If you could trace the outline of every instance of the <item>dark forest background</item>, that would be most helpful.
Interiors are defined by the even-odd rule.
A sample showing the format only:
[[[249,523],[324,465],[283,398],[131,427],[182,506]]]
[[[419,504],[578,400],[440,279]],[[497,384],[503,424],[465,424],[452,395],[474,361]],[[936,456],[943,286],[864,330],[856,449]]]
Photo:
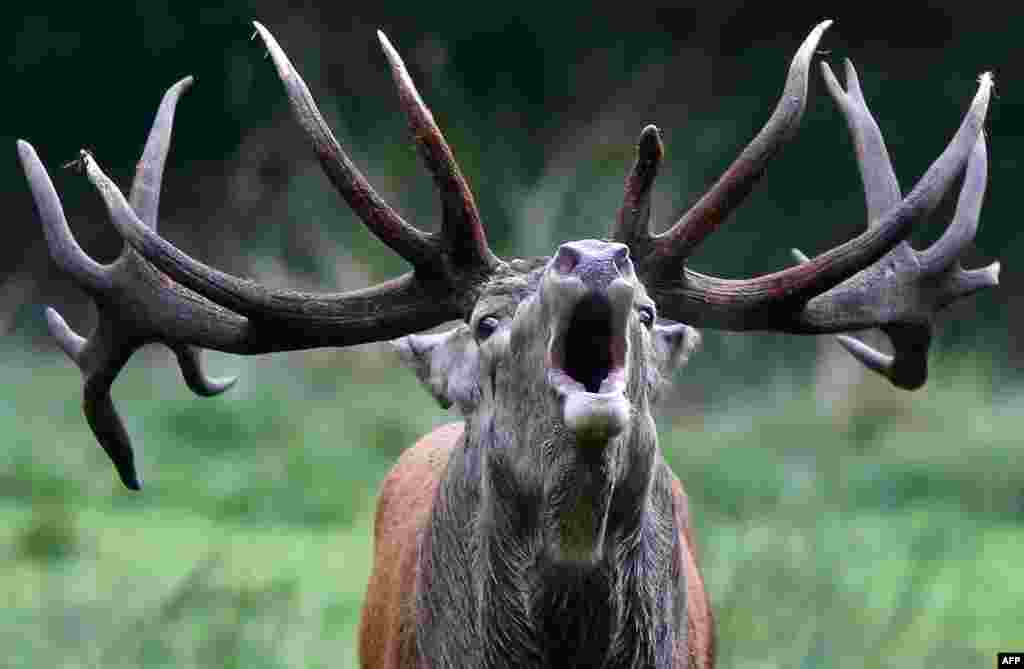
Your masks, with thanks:
[[[947,343],[966,338],[1002,348],[1016,361],[1021,273],[1013,259],[1024,252],[1017,231],[1014,178],[1024,140],[1015,124],[1024,98],[1015,86],[1024,18],[983,12],[969,2],[901,5],[903,19],[883,20],[874,11],[831,13],[769,3],[646,4],[632,11],[607,12],[581,3],[470,4],[339,3],[286,7],[281,3],[237,3],[215,8],[180,2],[137,5],[76,3],[35,14],[30,6],[4,24],[6,101],[0,114],[0,141],[11,148],[0,172],[7,241],[0,250],[0,320],[6,332],[42,333],[38,304],[55,303],[75,316],[88,318],[83,299],[50,263],[12,147],[15,136],[30,140],[51,169],[80,243],[100,260],[113,257],[121,244],[86,181],[57,168],[87,146],[122,184],[128,181],[162,90],[187,73],[198,81],[181,106],[163,198],[162,231],[181,246],[218,265],[252,274],[261,258],[271,258],[317,285],[332,285],[322,235],[346,247],[353,262],[376,278],[402,268],[364,233],[317,172],[312,154],[291,118],[272,68],[250,36],[254,16],[270,27],[308,81],[345,147],[410,219],[430,228],[438,218],[429,180],[417,164],[374,33],[381,27],[399,47],[474,186],[491,237],[505,254],[546,253],[565,237],[603,234],[614,215],[639,129],[653,121],[664,130],[669,158],[657,185],[656,217],[663,226],[701,194],[763,123],[777,98],[789,59],[804,35],[824,14],[837,20],[821,45],[833,65],[852,57],[884,132],[901,182],[907,190],[951,137],[981,71],[994,70],[998,92],[990,114],[990,187],[980,233],[967,262],[1004,259],[1003,288],[961,307],[943,323]],[[818,252],[855,234],[864,224],[860,188],[844,125],[815,74],[810,108],[799,137],[776,162],[748,205],[697,256],[694,267],[727,276],[746,276],[788,265],[791,245]],[[926,227],[915,236],[924,244],[940,232]]]

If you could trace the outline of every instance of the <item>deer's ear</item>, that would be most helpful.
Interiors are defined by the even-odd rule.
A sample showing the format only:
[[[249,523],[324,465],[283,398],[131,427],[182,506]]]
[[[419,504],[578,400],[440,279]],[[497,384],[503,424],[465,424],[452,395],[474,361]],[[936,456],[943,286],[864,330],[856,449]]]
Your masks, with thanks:
[[[662,322],[654,325],[652,330],[658,369],[662,376],[667,376],[686,363],[691,355],[699,346],[701,342],[701,336],[695,328],[685,324],[670,322]]]
[[[475,407],[479,401],[480,391],[478,382],[479,350],[467,326],[462,325],[443,333],[406,336],[391,342],[404,362],[411,367],[431,395],[446,409],[455,404],[462,412]]]

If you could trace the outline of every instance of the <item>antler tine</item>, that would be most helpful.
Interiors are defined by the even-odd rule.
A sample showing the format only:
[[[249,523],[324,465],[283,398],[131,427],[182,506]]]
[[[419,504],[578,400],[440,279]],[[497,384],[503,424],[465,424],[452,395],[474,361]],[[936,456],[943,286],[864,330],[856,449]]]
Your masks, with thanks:
[[[48,328],[62,350],[79,369],[84,377],[83,409],[97,439],[114,464],[124,485],[130,489],[139,490],[141,485],[134,463],[134,457],[126,434],[109,397],[109,387],[129,355],[119,341],[112,340],[109,333],[103,329],[102,314],[100,324],[88,339],[79,336],[55,309],[47,307],[45,312]],[[20,139],[17,143],[18,153],[44,227],[51,255],[62,271],[68,274],[81,288],[94,297],[110,289],[113,284],[113,268],[97,264],[78,246],[64,216],[62,205],[46,170],[32,146]]]
[[[893,385],[905,390],[917,390],[925,384],[928,374],[928,352],[933,335],[933,326],[929,323],[917,323],[913,324],[892,324],[881,328],[893,345],[894,355],[885,354],[856,338],[848,335],[837,335],[836,339],[850,354],[869,369],[888,379]]]
[[[930,248],[917,254],[922,273],[928,276],[944,276],[942,304],[944,306],[958,298],[968,296],[982,289],[997,286],[1001,263],[997,261],[985,267],[971,270],[963,270],[958,258],[976,235],[987,182],[987,152],[985,136],[982,131],[975,146],[964,178],[964,182],[952,222],[940,238]]]
[[[421,98],[400,56],[385,34],[378,30],[377,35],[390,66],[401,104],[407,116],[411,131],[425,165],[432,175],[441,197],[443,213],[442,233],[457,265],[491,270],[501,263],[491,251],[487,242],[486,235],[472,192],[432,114]]]
[[[861,89],[858,75],[852,61],[844,59],[846,79],[846,91],[841,87],[828,63],[822,60],[821,67],[827,90],[846,119],[856,154],[867,206],[869,226],[880,222],[882,217],[901,201],[902,195],[880,128],[869,110]]]
[[[987,182],[987,173],[986,144],[982,135],[974,151],[980,151],[979,166],[975,172],[968,171],[958,202],[953,222],[946,229],[937,241],[928,248],[917,255],[925,271],[939,271],[952,265],[974,238],[978,227],[981,206]]]
[[[157,230],[161,186],[167,155],[169,151],[176,108],[181,95],[189,89],[195,80],[189,76],[182,79],[168,89],[162,99],[149,134],[132,183],[129,200],[140,220],[153,230]]]
[[[306,84],[272,34],[260,22],[254,22],[255,29],[265,44],[284,87],[295,117],[309,139],[325,173],[353,211],[357,214],[367,228],[390,248],[418,268],[430,268],[437,260],[436,246],[430,235],[409,224],[383,200],[345,153],[321,114]]]
[[[878,223],[883,215],[897,205],[902,198],[902,193],[896,176],[880,129],[869,109],[863,94],[855,67],[850,59],[844,59],[846,90],[841,86],[828,63],[822,60],[821,67],[827,89],[846,120],[854,147],[863,187],[867,209],[867,226]],[[892,369],[907,367],[895,364],[895,356],[886,355],[857,338],[849,335],[837,335],[836,339],[847,351],[868,368],[892,380]],[[892,253],[906,255],[910,253],[907,243],[902,241]],[[792,249],[793,256],[802,264],[810,261],[799,249]],[[926,356],[925,365],[915,377],[923,380],[926,375]],[[930,341],[930,329],[926,334]]]
[[[767,164],[797,132],[806,106],[810,63],[821,38],[832,23],[830,19],[818,24],[803,42],[792,61],[780,100],[768,122],[719,179],[717,183],[668,230],[655,239],[656,257],[651,260],[664,266],[663,272],[670,273],[678,270],[682,263],[708,235],[714,231],[748,195],[764,173]]]
[[[998,286],[1001,269],[1000,261],[995,261],[984,267],[967,270],[958,267],[948,287],[949,303],[962,297],[968,297],[981,290]]]
[[[70,327],[59,313],[53,307],[46,307],[45,316],[49,331],[63,351],[71,361],[78,365],[87,342],[87,340],[79,335]]]
[[[83,412],[97,440],[112,462],[123,484],[131,490],[140,490],[142,485],[136,466],[134,452],[130,438],[110,394],[112,384],[132,354],[142,344],[131,341],[115,329],[117,325],[101,314],[96,330],[91,334],[86,350],[88,356],[80,364],[84,379],[83,394]]]
[[[54,308],[47,307],[45,314],[49,329],[69,358],[79,367],[84,379],[83,394],[83,411],[97,440],[114,465],[121,481],[128,489],[141,490],[141,481],[136,468],[134,454],[130,439],[110,396],[111,385],[135,348],[126,345],[122,338],[112,331],[102,317],[97,328],[87,340],[76,334]]]
[[[857,338],[849,335],[835,335],[836,341],[856,359],[869,369],[881,375],[891,379],[891,372],[895,356],[885,354],[881,352]]]
[[[228,377],[211,377],[203,370],[201,356],[201,349],[197,347],[188,345],[170,346],[177,358],[183,379],[189,389],[197,395],[204,397],[214,397],[230,389],[238,380],[238,376]]]
[[[163,175],[171,140],[176,108],[181,95],[189,90],[195,80],[189,76],[182,79],[168,89],[161,101],[136,170],[129,196],[131,207],[146,226],[155,231],[159,221],[159,205]],[[187,386],[198,395],[206,397],[216,396],[231,388],[237,382],[237,377],[212,378],[202,369],[200,349],[187,345],[172,346]]]
[[[49,175],[32,146],[24,140],[17,140],[18,154],[39,215],[43,225],[44,232],[51,256],[58,267],[72,278],[87,292],[94,293],[109,288],[111,268],[95,261],[80,247],[71,231],[66,219],[63,208]]]
[[[651,210],[650,201],[651,192],[664,152],[659,129],[653,125],[648,125],[642,130],[637,147],[637,158],[631,171],[626,180],[624,200],[611,233],[612,240],[627,244],[641,256],[646,255],[651,238],[650,223]]]

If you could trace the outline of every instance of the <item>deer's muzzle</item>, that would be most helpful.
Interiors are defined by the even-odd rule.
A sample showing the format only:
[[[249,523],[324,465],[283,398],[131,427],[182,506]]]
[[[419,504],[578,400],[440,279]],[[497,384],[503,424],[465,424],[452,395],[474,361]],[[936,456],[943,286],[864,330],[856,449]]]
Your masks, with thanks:
[[[543,287],[543,297],[552,319],[551,337],[548,349],[548,381],[562,402],[564,423],[571,430],[582,436],[605,440],[620,433],[628,421],[631,407],[624,393],[628,376],[628,329],[635,291],[628,253],[623,245],[587,240],[564,245],[553,260]]]

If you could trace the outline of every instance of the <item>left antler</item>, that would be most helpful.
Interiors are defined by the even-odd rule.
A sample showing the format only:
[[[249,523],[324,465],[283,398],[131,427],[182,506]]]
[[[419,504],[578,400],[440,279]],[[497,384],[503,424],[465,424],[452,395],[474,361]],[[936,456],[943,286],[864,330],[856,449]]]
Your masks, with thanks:
[[[53,308],[46,308],[46,318],[51,333],[71,360],[79,367],[84,377],[83,410],[95,436],[116,467],[123,484],[134,490],[141,487],[129,438],[110,397],[111,384],[136,349],[159,340],[171,348],[177,356],[186,383],[197,395],[214,396],[230,388],[236,380],[206,377],[200,365],[199,352],[190,342],[205,340],[207,345],[226,344],[244,331],[245,319],[172,282],[139,256],[128,244],[110,265],[99,265],[82,250],[71,232],[55,188],[33,147],[25,141],[17,142],[18,153],[41,218],[50,253],[58,266],[95,300],[99,324],[87,339],[77,334]],[[156,230],[161,179],[169,146],[175,108],[182,93],[192,84],[189,77],[172,86],[163,97],[131,186],[130,202],[140,221],[149,229]],[[223,328],[212,332],[209,322],[223,323]]]
[[[986,180],[985,140],[982,129],[992,88],[991,75],[982,75],[976,96],[954,138],[906,198],[902,199],[881,135],[863,99],[852,65],[848,66],[849,91],[843,91],[826,65],[824,72],[828,88],[846,118],[853,138],[868,204],[869,226],[863,234],[810,260],[800,255],[801,264],[775,273],[744,280],[728,280],[697,273],[685,267],[685,261],[698,245],[751,191],[767,163],[796,132],[806,101],[809,66],[817,43],[830,22],[822,22],[811,33],[794,58],[780,102],[766,126],[707,194],[663,235],[652,235],[649,229],[649,195],[663,152],[658,131],[653,125],[644,129],[639,142],[637,161],[626,182],[626,193],[612,237],[629,244],[640,275],[663,316],[712,329],[780,331],[801,334],[835,333],[880,327],[890,336],[897,354],[890,358],[847,336],[843,344],[862,362],[904,388],[918,388],[926,378],[926,356],[934,314],[954,300],[997,283],[999,264],[972,271],[962,271],[956,258],[975,233]],[[964,180],[953,224],[932,248],[917,254],[904,241],[916,223],[931,215],[963,175]]]
[[[18,152],[56,263],[95,299],[100,315],[99,326],[88,341],[76,335],[53,309],[47,313],[52,333],[86,376],[84,410],[95,434],[128,488],[140,488],[129,437],[111,401],[109,387],[135,349],[149,342],[164,342],[177,353],[187,382],[198,394],[219,394],[234,381],[208,379],[200,372],[195,345],[244,355],[389,340],[466,316],[482,284],[508,267],[491,252],[472,193],[434,119],[417,92],[400,58],[383,33],[378,33],[416,143],[441,195],[442,221],[440,233],[428,233],[406,222],[379,196],[347,156],[324,121],[306,85],[272,35],[258,22],[255,27],[268,49],[295,114],[329,179],[369,230],[412,265],[413,272],[363,289],[339,293],[303,293],[265,286],[213,269],[179,251],[156,233],[157,207],[175,106],[192,79],[184,79],[168,91],[158,113],[128,199],[86,151],[74,165],[86,174],[103,199],[111,220],[130,246],[112,266],[99,265],[83,252],[70,233],[58,195],[41,161],[29,143],[18,141]]]

